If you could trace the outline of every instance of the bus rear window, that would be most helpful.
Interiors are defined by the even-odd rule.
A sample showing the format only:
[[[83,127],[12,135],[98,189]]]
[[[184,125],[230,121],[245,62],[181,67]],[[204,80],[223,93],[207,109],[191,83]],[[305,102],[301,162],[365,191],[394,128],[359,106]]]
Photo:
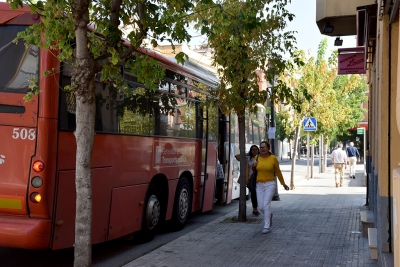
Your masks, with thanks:
[[[36,46],[30,46],[26,47],[22,39],[16,43],[13,42],[19,32],[25,30],[27,26],[18,26],[0,26],[0,92],[19,93],[26,94],[29,90],[29,84],[33,82],[38,84],[39,70],[39,48]]]

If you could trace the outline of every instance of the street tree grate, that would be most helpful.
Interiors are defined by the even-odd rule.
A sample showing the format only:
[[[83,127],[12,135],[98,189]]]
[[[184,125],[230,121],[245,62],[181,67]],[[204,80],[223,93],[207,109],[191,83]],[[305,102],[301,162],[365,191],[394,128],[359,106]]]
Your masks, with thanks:
[[[261,223],[265,220],[262,218],[246,218],[246,222],[240,222],[238,221],[236,216],[232,216],[234,217],[228,217],[226,218],[222,221],[219,223],[240,223],[257,224]]]

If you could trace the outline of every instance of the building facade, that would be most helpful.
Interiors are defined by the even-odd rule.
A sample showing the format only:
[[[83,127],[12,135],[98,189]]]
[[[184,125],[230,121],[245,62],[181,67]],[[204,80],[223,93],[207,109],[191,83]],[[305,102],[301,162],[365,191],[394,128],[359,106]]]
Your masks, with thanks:
[[[400,238],[399,225],[400,203],[400,81],[400,69],[399,15],[400,0],[316,0],[316,22],[322,34],[337,37],[351,35],[357,35],[357,46],[363,48],[364,69],[368,78],[369,90],[368,118],[369,126],[367,141],[366,181],[367,187],[367,197],[368,211],[373,214],[373,228],[377,229],[377,245],[379,266],[400,266]]]

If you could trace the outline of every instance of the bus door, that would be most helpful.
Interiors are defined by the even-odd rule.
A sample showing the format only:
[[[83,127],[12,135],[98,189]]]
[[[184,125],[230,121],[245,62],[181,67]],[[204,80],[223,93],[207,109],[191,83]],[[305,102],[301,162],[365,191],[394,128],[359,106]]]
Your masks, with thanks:
[[[230,129],[230,122],[229,120],[230,116],[223,115],[220,111],[219,118],[219,146],[218,150],[220,161],[223,166],[224,171],[223,194],[223,201],[219,203],[228,204],[232,201],[232,166],[230,154],[230,133],[229,135]]]
[[[210,104],[209,108],[203,109],[203,138],[202,156],[203,166],[206,166],[203,170],[204,173],[202,183],[203,187],[202,208],[202,212],[208,211],[212,209],[214,204],[215,190],[216,177],[217,155],[218,129],[218,108],[216,104],[214,105]]]
[[[214,200],[213,196],[214,190],[212,190],[212,195],[210,195],[210,185],[214,186],[215,175],[212,172],[209,167],[210,161],[211,160],[210,155],[208,132],[208,111],[205,109],[203,113],[203,128],[205,129],[202,142],[202,168],[203,166],[202,175],[202,182],[201,180],[202,188],[201,211],[204,212],[211,210],[213,205],[213,200]]]

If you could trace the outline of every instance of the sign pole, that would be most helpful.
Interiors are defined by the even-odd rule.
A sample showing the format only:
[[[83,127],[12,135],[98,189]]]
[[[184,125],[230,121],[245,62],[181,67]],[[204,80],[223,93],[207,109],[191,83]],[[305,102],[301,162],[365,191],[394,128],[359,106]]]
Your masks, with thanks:
[[[307,147],[306,151],[307,155],[307,178],[308,180],[310,176],[309,175],[309,158],[310,148],[309,150],[310,146],[309,148],[310,137],[310,133],[308,131],[307,133],[307,144],[306,149]]]
[[[365,158],[366,152],[366,128],[364,127],[359,127],[361,128],[357,128],[357,134],[362,134],[363,136],[363,164],[365,164],[366,160],[366,156]]]
[[[307,132],[307,152],[306,150],[307,156],[307,180],[310,179],[310,132]]]
[[[307,177],[306,175],[307,181],[310,177],[309,172],[310,171],[309,164],[310,159],[309,157],[311,148],[310,145],[310,136],[309,131],[316,131],[317,129],[317,121],[315,117],[308,117],[310,118],[305,118],[303,122],[303,130],[306,131],[307,131],[307,144],[306,148],[307,158]],[[312,165],[313,167],[313,162]]]
[[[366,129],[367,128],[363,127],[363,162],[364,166],[366,162]]]
[[[320,135],[319,140],[319,151],[318,149],[319,153],[319,173],[322,173],[322,135]]]

